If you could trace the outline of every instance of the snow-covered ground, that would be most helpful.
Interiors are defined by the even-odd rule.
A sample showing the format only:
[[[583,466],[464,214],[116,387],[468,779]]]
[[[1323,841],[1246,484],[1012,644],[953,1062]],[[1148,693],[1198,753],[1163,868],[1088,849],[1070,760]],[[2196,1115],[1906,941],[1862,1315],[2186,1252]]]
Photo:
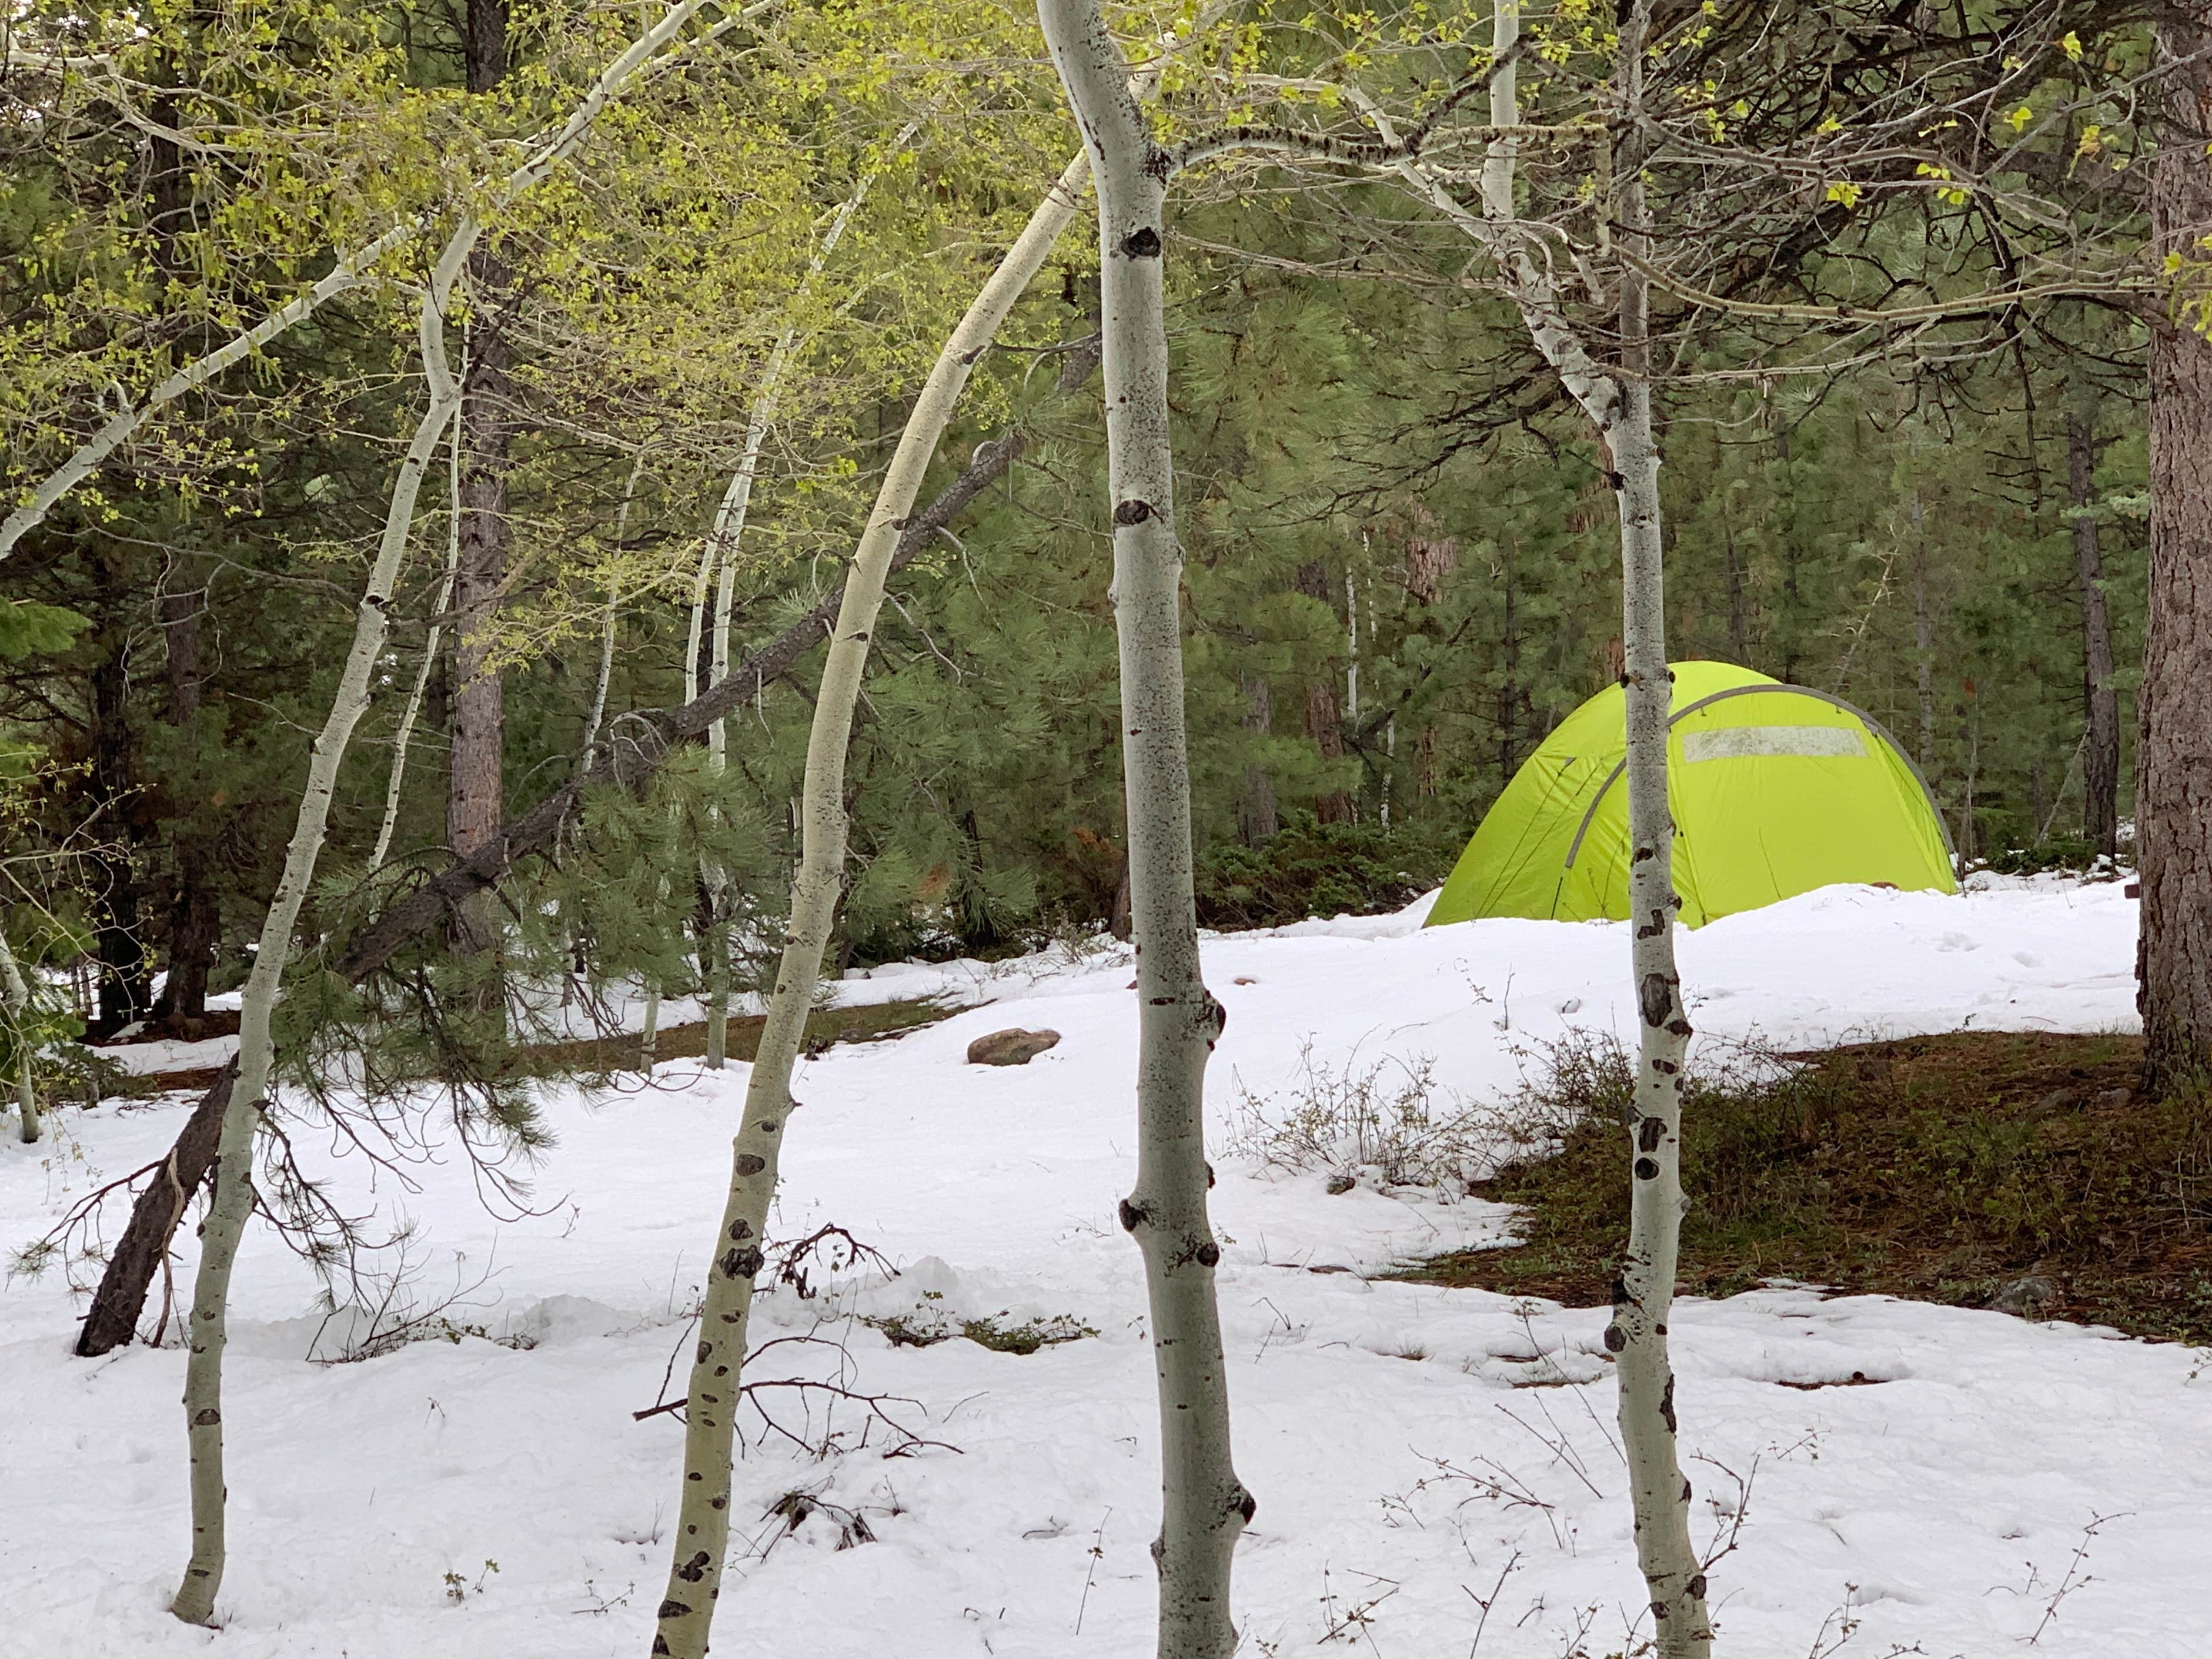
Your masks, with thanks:
[[[314,1282],[272,1237],[254,1237],[241,1264],[228,1388],[232,1561],[215,1638],[164,1613],[186,1545],[179,1352],[133,1347],[94,1363],[67,1356],[75,1307],[57,1278],[15,1281],[0,1297],[0,1549],[9,1565],[0,1655],[558,1658],[645,1654],[666,1559],[681,1427],[630,1413],[659,1399],[720,1203],[744,1068],[709,1079],[688,1064],[613,1098],[550,1097],[559,1145],[534,1177],[538,1215],[495,1221],[459,1158],[410,1169],[411,1186],[321,1150],[350,1206],[414,1221],[421,1299],[462,1288],[451,1321],[501,1336],[422,1342],[359,1364],[310,1364]],[[1135,1012],[1125,955],[877,970],[854,997],[941,992],[985,1004],[894,1042],[836,1048],[801,1068],[779,1232],[840,1224],[908,1269],[897,1280],[764,1303],[763,1337],[823,1329],[848,1339],[852,1386],[912,1400],[891,1409],[942,1448],[885,1459],[884,1432],[839,1406],[844,1454],[819,1459],[771,1437],[738,1471],[738,1521],[760,1547],[725,1589],[717,1651],[922,1658],[1139,1653],[1149,1648],[1157,1495],[1152,1371],[1136,1252],[1111,1220],[1131,1174]],[[2004,1655],[2036,1632],[2049,1654],[2195,1659],[2212,1636],[2212,1370],[2187,1351],[1985,1313],[1784,1288],[1681,1307],[1673,1324],[1701,1541],[1734,1528],[1735,1547],[1712,1571],[1727,1653],[1797,1659],[1859,1621],[1847,1654]],[[1639,1602],[1599,1314],[1362,1278],[1358,1270],[1507,1232],[1510,1216],[1485,1204],[1325,1188],[1224,1158],[1215,1201],[1239,1464],[1261,1506],[1237,1559],[1237,1610],[1251,1654],[1310,1651],[1332,1630],[1391,1659],[1554,1659],[1620,1652]],[[1686,935],[1682,969],[1704,1032],[1798,1044],[1961,1027],[2103,1030],[2131,1025],[2135,909],[2117,884],[1995,884],[1960,898],[1833,889]],[[1418,932],[1419,906],[1401,917],[1321,923],[1209,942],[1206,975],[1231,1016],[1211,1076],[1223,1134],[1239,1090],[1279,1097],[1300,1064],[1431,1059],[1440,1086],[1476,1098],[1509,1091],[1524,1046],[1577,1026],[1629,1025],[1621,927],[1497,921]],[[98,1179],[150,1161],[180,1121],[179,1102],[62,1115],[63,1149],[0,1148],[0,1248],[20,1246]],[[915,1310],[1014,1322],[1067,1316],[1097,1334],[1025,1357],[956,1340],[902,1348],[842,1315]],[[781,1540],[769,1506],[795,1488],[863,1512],[877,1541],[842,1552],[821,1516]],[[1005,1025],[1051,1026],[1064,1040],[1024,1069],[967,1066],[966,1043]]]

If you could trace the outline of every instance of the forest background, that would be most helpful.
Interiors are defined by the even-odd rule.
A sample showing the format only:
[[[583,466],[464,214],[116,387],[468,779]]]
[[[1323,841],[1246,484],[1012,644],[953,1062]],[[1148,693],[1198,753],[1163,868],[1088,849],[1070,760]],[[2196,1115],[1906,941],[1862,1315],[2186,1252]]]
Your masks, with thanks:
[[[572,164],[500,210],[462,285],[460,449],[429,468],[374,698],[342,770],[304,937],[328,943],[556,788],[635,711],[672,708],[715,675],[712,586],[726,592],[730,660],[742,664],[829,595],[927,363],[990,256],[1056,171],[1065,118],[1024,9],[963,4],[819,9],[708,46],[605,111]],[[1209,189],[1202,179],[1177,210],[1169,276],[1201,918],[1227,927],[1398,902],[1435,880],[1544,732],[1621,671],[1617,538],[1603,457],[1534,356],[1520,319],[1382,184]],[[1962,854],[2019,866],[2109,854],[2127,807],[2147,513],[2142,324],[2124,305],[2058,297],[1875,344],[1818,374],[1774,369],[1724,314],[1676,328],[1659,394],[1673,656],[1722,658],[1850,699],[1886,723],[1923,769]],[[181,1036],[204,1029],[205,996],[243,980],[420,393],[412,320],[426,243],[154,417],[0,562],[9,930],[19,958],[74,972],[95,1036],[153,1017]],[[33,483],[101,419],[406,213],[450,211],[562,111],[632,23],[616,11],[283,5],[18,15],[50,48],[10,58],[0,229],[8,471]],[[1118,921],[1127,902],[1102,436],[1085,346],[1097,331],[1096,250],[1066,237],[981,362],[923,501],[1007,432],[1020,451],[898,574],[878,629],[848,777],[854,836],[842,960],[1001,952]],[[728,720],[726,764],[667,768],[647,805],[611,791],[506,890],[495,957],[687,990],[702,981],[718,902],[751,939],[784,906],[817,653],[800,653]],[[1874,267],[1905,295],[1989,273],[1975,206],[1929,190],[1875,216],[1831,183],[1820,242],[1774,253],[1758,291],[1814,298]],[[2142,47],[2128,22],[2069,46],[2063,117],[2014,121],[2051,168],[2124,179],[2129,155],[2098,95]],[[1261,4],[1218,64],[1245,74],[1295,21]],[[753,485],[740,540],[725,534],[732,477]],[[1207,97],[1204,60],[1166,96]]]

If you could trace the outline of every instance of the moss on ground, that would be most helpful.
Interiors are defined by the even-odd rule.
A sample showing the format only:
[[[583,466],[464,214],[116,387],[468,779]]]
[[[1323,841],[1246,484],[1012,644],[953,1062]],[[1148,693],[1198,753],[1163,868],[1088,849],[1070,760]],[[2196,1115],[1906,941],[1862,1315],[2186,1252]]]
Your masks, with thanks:
[[[2029,1275],[2047,1279],[2057,1293],[2045,1316],[2106,1324],[2142,1337],[2212,1343],[2212,1103],[2203,1097],[2154,1098],[2138,1092],[2141,1041],[2131,1036],[1968,1032],[1858,1045],[1787,1058],[1801,1064],[1777,1080],[1771,1066],[1694,1085],[1685,1106],[1685,1176],[1692,1206],[1684,1223],[1680,1287],[1690,1295],[1724,1297],[1776,1278],[1972,1307]],[[1406,1278],[1603,1305],[1626,1239],[1628,1185],[1621,1121],[1626,1066],[1585,1048],[1531,1086],[1528,1103],[1564,1126],[1557,1152],[1508,1166],[1473,1191],[1526,1209],[1522,1245],[1444,1255],[1407,1270]]]

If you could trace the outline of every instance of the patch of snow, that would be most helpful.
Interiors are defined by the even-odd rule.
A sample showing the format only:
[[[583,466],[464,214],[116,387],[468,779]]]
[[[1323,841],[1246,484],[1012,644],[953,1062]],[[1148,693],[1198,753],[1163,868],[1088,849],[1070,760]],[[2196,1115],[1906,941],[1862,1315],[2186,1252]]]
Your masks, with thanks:
[[[1125,951],[896,966],[840,982],[841,996],[945,994],[975,1006],[891,1044],[838,1047],[800,1065],[775,1237],[838,1223],[907,1270],[764,1297],[759,1340],[819,1332],[845,1339],[854,1386],[904,1397],[921,1433],[960,1449],[812,1459],[771,1437],[740,1462],[733,1498],[742,1556],[722,1595],[721,1645],[842,1658],[1123,1655],[1150,1646],[1158,1425],[1139,1261],[1112,1216],[1132,1177],[1135,1014]],[[450,1297],[441,1337],[356,1364],[313,1364],[314,1281],[264,1227],[240,1267],[227,1399],[233,1561],[219,1606],[226,1659],[627,1656],[644,1652],[667,1563],[681,1426],[631,1414],[684,1388],[687,1310],[718,1214],[746,1071],[680,1063],[611,1098],[550,1089],[544,1109],[559,1139],[535,1176],[536,1215],[495,1223],[453,1149],[398,1182],[312,1136],[297,1139],[349,1212],[415,1223],[422,1310]],[[2094,1659],[2196,1659],[2212,1555],[2211,1382],[2189,1352],[1998,1316],[1780,1285],[1723,1302],[1684,1302],[1673,1325],[1699,1546],[1731,1525],[1738,1480],[1756,1477],[1736,1551],[1714,1570],[1724,1652],[1802,1655],[1837,1608],[1863,1621],[1853,1650],[2002,1655],[2037,1628],[2087,1526],[2107,1515],[2041,1646]],[[1421,1253],[1505,1238],[1513,1218],[1499,1206],[1323,1185],[1219,1159],[1220,1297],[1241,1471],[1261,1505],[1238,1558],[1236,1611],[1254,1650],[1307,1651],[1325,1636],[1322,1595],[1375,1605],[1367,1633],[1386,1655],[1463,1653],[1491,1597],[1480,1659],[1557,1659],[1586,1614],[1591,1652],[1615,1651],[1639,1596],[1600,1313],[1359,1276]],[[2116,884],[2041,884],[1941,896],[1832,888],[1684,935],[1684,979],[1705,1035],[1797,1045],[1959,1028],[2130,1030],[2136,908]],[[1477,1097],[1511,1089],[1528,1045],[1582,1025],[1634,1030],[1625,927],[1493,921],[1423,930],[1407,912],[1208,939],[1206,972],[1230,1018],[1208,1080],[1217,1145],[1239,1085],[1263,1097],[1294,1085],[1303,1044],[1330,1066],[1429,1058],[1441,1086]],[[0,1326],[0,1388],[24,1407],[0,1448],[0,1539],[14,1570],[0,1655],[205,1656],[210,1640],[164,1611],[186,1539],[179,1351],[131,1348],[95,1364],[69,1358],[74,1304],[52,1276],[10,1284]],[[158,1158],[185,1107],[58,1113],[64,1150],[0,1146],[0,1248],[33,1239],[93,1183]],[[865,1322],[927,1305],[963,1317],[1071,1319],[1099,1334],[1017,1357],[960,1340],[899,1348]],[[842,1552],[816,1522],[780,1542],[768,1509],[793,1488],[865,1510],[879,1541]],[[1007,1024],[1051,1025],[1062,1042],[1024,1068],[968,1066],[967,1042]],[[823,1376],[821,1350],[785,1346],[756,1374]],[[857,1415],[813,1418],[858,1440]]]

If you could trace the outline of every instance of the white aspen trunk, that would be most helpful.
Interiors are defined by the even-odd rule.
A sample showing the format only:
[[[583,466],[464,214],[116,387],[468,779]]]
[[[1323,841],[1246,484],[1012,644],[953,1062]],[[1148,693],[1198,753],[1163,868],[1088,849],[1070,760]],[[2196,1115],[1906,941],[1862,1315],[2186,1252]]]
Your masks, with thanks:
[[[741,462],[720,503],[707,552],[702,555],[702,575],[709,560],[720,566],[713,612],[708,685],[718,684],[727,677],[738,551],[749,511],[750,498],[766,438],[780,406],[781,382],[797,338],[795,328],[787,328],[770,354],[748,423]],[[725,1069],[727,1057],[727,1021],[731,988],[726,882],[724,872],[702,860],[700,874],[709,900],[704,1066],[711,1071]],[[710,772],[719,779],[726,765],[726,721],[717,717],[707,733]],[[858,203],[857,196],[841,214],[824,247],[817,253],[810,276],[817,272]]]
[[[802,844],[785,945],[733,1146],[732,1173],[709,1271],[689,1386],[682,1493],[670,1580],[658,1611],[653,1654],[700,1659],[706,1652],[728,1544],[728,1506],[734,1431],[754,1279],[763,1264],[762,1241],[777,1177],[781,1130],[793,1109],[790,1082],[835,916],[846,852],[844,769],[854,708],[893,551],[969,373],[1078,210],[1088,161],[1079,156],[1064,171],[950,337],[915,404],[852,561],[816,701],[801,803]]]
[[[727,677],[737,559],[763,447],[780,408],[783,378],[798,343],[798,327],[787,326],[769,356],[748,422],[741,462],[718,512],[713,556],[720,566],[714,612],[709,685],[718,685]],[[727,878],[726,872],[702,863],[702,878],[709,897],[708,980],[704,1066],[720,1071],[726,1066],[731,972]],[[797,299],[806,297],[866,197],[873,175],[863,175],[852,194],[839,209],[811,261]],[[719,778],[726,768],[726,720],[717,716],[707,732],[710,772]],[[902,147],[915,129],[910,123],[894,142],[893,149]]]
[[[610,690],[621,597],[618,581],[611,581],[603,620],[599,652],[593,690],[580,746],[580,764],[588,766],[604,718]],[[625,544],[629,518],[646,459],[646,448],[641,445],[635,455],[617,511],[612,538],[617,551]]]
[[[221,1392],[229,1279],[253,1200],[250,1179],[255,1121],[271,1065],[270,1016],[290,951],[292,933],[325,839],[331,798],[353,732],[368,701],[372,678],[388,633],[388,606],[404,556],[422,479],[461,397],[445,352],[443,330],[448,296],[482,231],[482,220],[464,215],[435,262],[418,317],[422,357],[431,396],[393,486],[379,550],[357,611],[355,635],[331,710],[312,748],[310,769],[282,875],[264,921],[256,959],[242,996],[238,1067],[223,1116],[190,1321],[185,1403],[191,1462],[192,1551],[170,1610],[188,1623],[209,1622],[226,1565],[225,1500]],[[578,146],[608,100],[705,2],[681,0],[608,66],[556,137],[510,175],[501,203],[538,181]]]
[[[1616,1357],[1620,1419],[1629,1468],[1637,1544],[1661,1659],[1705,1659],[1712,1643],[1704,1573],[1689,1536],[1690,1487],[1679,1468],[1674,1382],[1666,1340],[1685,1201],[1680,1172],[1683,1065],[1690,1036],[1675,960],[1667,747],[1673,694],[1664,626],[1662,517],[1650,378],[1649,283],[1638,266],[1650,253],[1640,157],[1633,149],[1619,170],[1615,216],[1627,258],[1620,270],[1620,374],[1601,369],[1559,315],[1550,280],[1515,228],[1515,139],[1503,136],[1489,144],[1482,178],[1483,217],[1478,222],[1438,181],[1407,161],[1397,171],[1463,231],[1492,248],[1534,343],[1593,424],[1612,468],[1621,523],[1627,793],[1630,811],[1632,963],[1639,1018],[1638,1062],[1631,1138],[1632,1231],[1604,1345]],[[1632,0],[1620,25],[1613,113],[1632,146],[1639,129],[1650,0]],[[1516,75],[1510,60],[1492,77],[1491,120],[1498,127],[1518,126]],[[1519,0],[1495,0],[1493,48],[1499,59],[1512,52],[1519,36]]]
[[[1703,1659],[1711,1646],[1705,1578],[1689,1533],[1690,1486],[1681,1474],[1677,1448],[1676,1388],[1667,1341],[1682,1216],[1687,1206],[1680,1176],[1683,1068],[1692,1030],[1682,1000],[1673,940],[1679,900],[1671,883],[1672,827],[1668,771],[1673,679],[1667,653],[1658,448],[1654,440],[1648,280],[1642,272],[1650,250],[1638,146],[1620,171],[1617,229],[1624,247],[1619,309],[1622,368],[1617,418],[1610,437],[1620,511],[1623,568],[1624,686],[1626,711],[1626,775],[1632,848],[1629,883],[1632,954],[1640,1036],[1634,1114],[1630,1127],[1631,1231],[1604,1345],[1616,1355],[1620,1423],[1628,1462],[1638,1559],[1645,1580],[1660,1659]],[[1640,118],[1650,0],[1635,0],[1620,28],[1615,85],[1620,118],[1631,125]]]
[[[442,620],[434,620],[427,632],[423,656],[394,735],[394,750],[378,836],[368,866],[372,872],[381,867],[386,861],[398,822],[411,738],[436,661],[443,629]],[[448,483],[448,536],[445,572],[432,610],[434,618],[442,618],[451,600],[459,564],[463,429],[458,398],[449,444]],[[465,381],[465,349],[464,345],[462,381]]]
[[[241,1000],[239,1060],[222,1123],[190,1322],[184,1401],[191,1454],[191,1555],[170,1611],[195,1625],[210,1622],[226,1563],[222,1369],[227,1335],[227,1292],[239,1245],[254,1204],[252,1174],[253,1136],[271,1065],[270,1016],[291,949],[293,930],[325,836],[330,800],[355,727],[368,701],[372,676],[388,631],[388,604],[403,561],[421,479],[458,404],[457,390],[441,366],[432,375],[433,395],[393,486],[380,550],[357,611],[355,635],[332,707],[313,746],[310,768],[282,876],[264,923],[255,960]],[[426,315],[426,342],[434,325]]]
[[[58,502],[135,434],[149,417],[315,313],[325,302],[368,280],[381,257],[422,234],[430,222],[427,216],[410,220],[339,257],[331,272],[283,307],[168,377],[137,404],[119,411],[33,489],[31,499],[0,522],[0,559],[4,559]],[[535,146],[524,161],[487,191],[486,215],[499,209],[541,180],[580,145],[600,112],[706,3],[708,0],[680,0],[605,69],[558,131]],[[748,18],[770,2],[760,0],[738,15]]]
[[[19,1135],[23,1144],[36,1144],[41,1137],[41,1121],[36,1097],[33,1056],[24,1025],[32,1004],[29,991],[15,957],[3,933],[0,932],[0,990],[4,990],[6,1006],[11,1022],[17,1027],[17,1053],[15,1084],[19,1109]]]
[[[647,985],[645,1007],[641,1024],[641,1064],[642,1069],[649,1071],[655,1061],[661,997],[659,986],[656,981]]]
[[[1256,1504],[1233,1468],[1229,1406],[1214,1279],[1221,1252],[1209,1225],[1204,1134],[1204,1071],[1226,1014],[1202,982],[1194,906],[1180,615],[1181,553],[1175,530],[1164,276],[1164,215],[1170,164],[1157,146],[1097,0],[1040,0],[1046,40],[1091,160],[1098,192],[1105,389],[1115,546],[1114,599],[1120,648],[1131,910],[1139,995],[1139,1166],[1135,1188],[1118,1211],[1145,1259],[1160,1413],[1163,1522],[1152,1548],[1159,1586],[1157,1651],[1161,1659],[1226,1659],[1237,1645],[1230,1595],[1234,1548]]]

